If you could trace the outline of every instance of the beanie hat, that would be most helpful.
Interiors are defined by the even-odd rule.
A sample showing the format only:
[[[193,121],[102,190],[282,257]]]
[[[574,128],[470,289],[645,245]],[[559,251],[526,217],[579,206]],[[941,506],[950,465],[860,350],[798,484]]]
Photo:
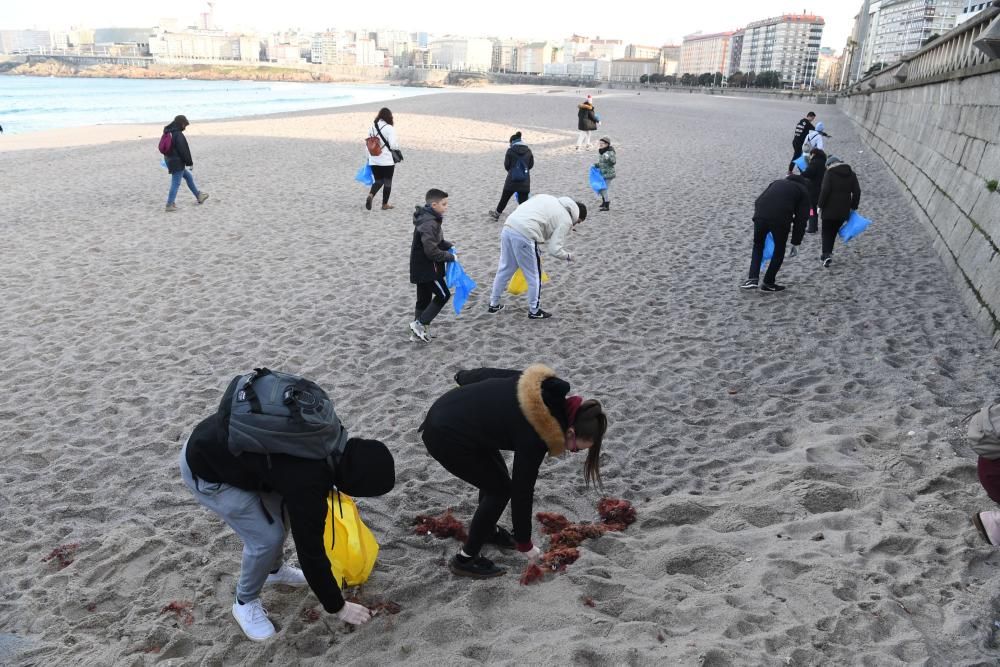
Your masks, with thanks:
[[[512,144],[518,141],[521,141],[522,137],[522,132],[518,131],[510,137],[509,142]]]
[[[334,474],[334,482],[337,489],[351,496],[360,497],[370,497],[384,495],[394,487],[395,482],[394,459],[387,446],[380,441],[357,438],[351,438],[347,442]]]
[[[831,167],[837,164],[844,163],[841,159],[835,156],[830,156],[827,161],[827,167]]]
[[[821,121],[816,124],[816,130],[819,132],[823,132],[825,128],[824,123]]]
[[[588,102],[592,101],[592,95],[587,94],[589,95],[586,96],[586,101]]]
[[[600,138],[599,141],[607,143],[610,147],[611,141],[609,137],[605,136]]]

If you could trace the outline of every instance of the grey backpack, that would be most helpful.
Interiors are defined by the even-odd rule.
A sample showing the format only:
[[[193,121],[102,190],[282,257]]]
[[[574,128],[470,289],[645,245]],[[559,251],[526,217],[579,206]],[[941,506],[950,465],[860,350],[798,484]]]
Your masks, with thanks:
[[[309,459],[326,460],[332,468],[339,460],[348,439],[347,431],[342,425],[326,392],[313,382],[299,376],[258,368],[254,372],[238,376],[231,382],[232,394],[228,426],[230,451],[236,456],[246,453],[266,454],[283,454]]]
[[[970,421],[967,434],[969,442],[973,450],[980,456],[987,459],[1000,459],[1000,402],[986,407],[973,415]]]

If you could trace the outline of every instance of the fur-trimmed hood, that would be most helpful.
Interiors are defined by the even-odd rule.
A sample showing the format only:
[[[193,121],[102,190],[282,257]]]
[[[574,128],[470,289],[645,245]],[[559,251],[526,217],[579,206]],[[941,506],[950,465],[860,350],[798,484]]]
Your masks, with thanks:
[[[559,456],[565,452],[565,430],[550,410],[543,397],[543,382],[556,377],[555,371],[542,364],[535,364],[525,369],[517,382],[517,399],[524,416],[546,445],[550,456]],[[561,392],[563,400],[568,392],[568,384],[566,384],[566,392]]]

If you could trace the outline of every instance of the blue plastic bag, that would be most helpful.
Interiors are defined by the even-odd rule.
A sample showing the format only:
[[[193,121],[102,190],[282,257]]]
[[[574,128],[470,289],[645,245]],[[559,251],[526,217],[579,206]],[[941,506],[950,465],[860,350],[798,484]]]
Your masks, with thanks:
[[[761,269],[773,257],[774,251],[774,241],[771,233],[769,232],[765,239],[763,254],[761,264]]]
[[[591,166],[589,174],[589,179],[590,185],[595,192],[599,194],[601,190],[608,188],[606,182],[598,167],[596,166]]]
[[[355,176],[355,180],[365,186],[370,187],[374,182],[374,177],[370,166],[367,162],[358,170]]]
[[[168,169],[168,166],[165,160],[165,158],[161,158],[160,165],[162,168],[167,169]]]
[[[844,242],[846,242],[860,234],[871,224],[871,221],[857,213],[857,211],[852,211],[849,218],[841,227],[838,232],[839,235]]]
[[[456,315],[459,315],[462,308],[468,299],[470,294],[477,286],[474,280],[466,274],[463,268],[457,260],[448,263],[446,267],[446,284],[454,293],[452,299],[453,305]]]
[[[805,155],[800,155],[799,158],[794,160],[794,165],[799,169],[800,173],[805,171],[808,165],[807,159]]]

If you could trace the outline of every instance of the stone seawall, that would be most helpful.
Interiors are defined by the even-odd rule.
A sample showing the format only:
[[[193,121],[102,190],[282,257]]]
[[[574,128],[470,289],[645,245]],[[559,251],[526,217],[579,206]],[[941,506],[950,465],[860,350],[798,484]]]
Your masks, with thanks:
[[[1000,194],[995,186],[1000,177],[1000,70],[965,78],[956,76],[928,85],[901,86],[850,95],[841,100],[841,109],[857,124],[864,141],[884,160],[905,191],[915,215],[924,223],[943,262],[946,274],[958,283],[964,301],[985,331],[992,335],[994,346],[1000,346]]]

